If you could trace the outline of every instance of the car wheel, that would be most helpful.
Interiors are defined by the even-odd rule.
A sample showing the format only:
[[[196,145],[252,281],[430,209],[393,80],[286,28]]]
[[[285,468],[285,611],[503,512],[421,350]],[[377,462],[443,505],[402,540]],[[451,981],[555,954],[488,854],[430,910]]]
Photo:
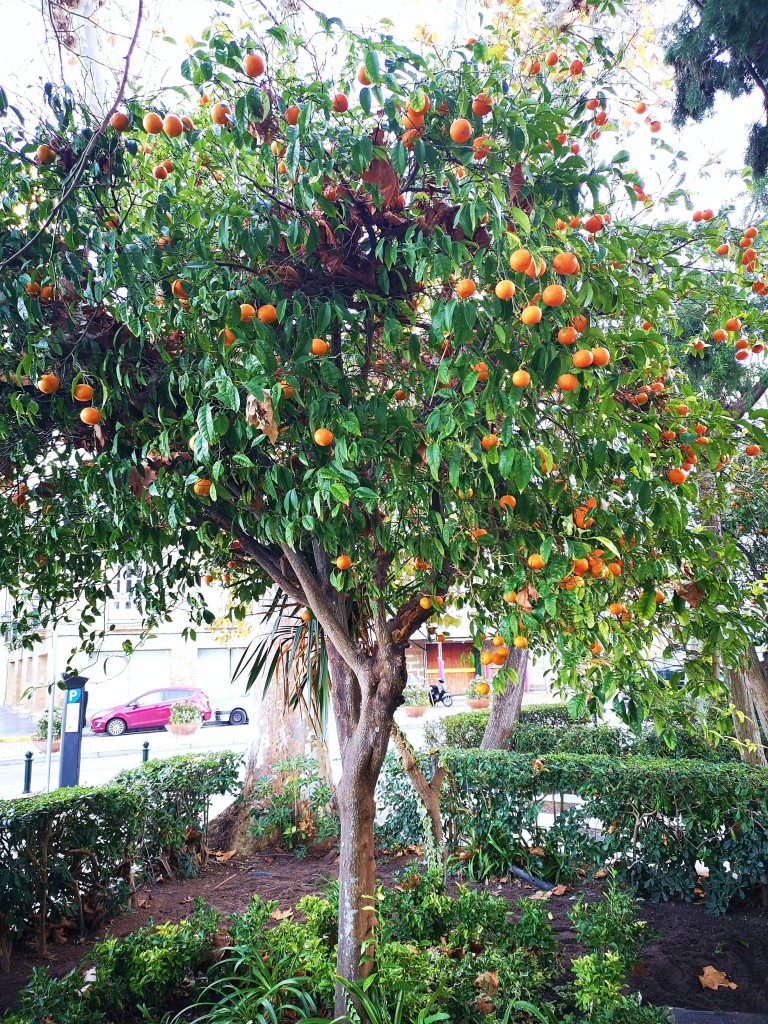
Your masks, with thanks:
[[[248,720],[248,717],[246,713],[243,709],[238,708],[231,711],[229,717],[229,724],[236,726],[246,724]]]
[[[108,735],[115,736],[119,736],[123,734],[127,731],[127,724],[122,718],[113,718],[107,722],[105,730]]]

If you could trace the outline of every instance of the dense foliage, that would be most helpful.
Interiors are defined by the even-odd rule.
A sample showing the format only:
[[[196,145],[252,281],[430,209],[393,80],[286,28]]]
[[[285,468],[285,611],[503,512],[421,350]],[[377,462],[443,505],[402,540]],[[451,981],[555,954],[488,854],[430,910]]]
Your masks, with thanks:
[[[625,980],[650,936],[646,923],[637,919],[633,900],[610,884],[602,900],[587,905],[580,899],[568,914],[581,947],[568,972],[544,903],[522,898],[513,907],[502,897],[460,886],[455,896],[447,893],[441,877],[409,867],[375,898],[381,925],[377,941],[377,973],[362,990],[371,1004],[370,1020],[421,1024],[441,1020],[519,1024],[532,1020],[523,998],[564,1024],[584,1021],[623,1024],[657,1024],[665,1019],[663,1011],[640,1006],[636,996],[621,995]],[[218,914],[200,902],[188,919],[100,942],[84,961],[88,981],[79,969],[55,980],[46,969],[37,969],[3,1024],[34,1024],[50,1018],[61,1024],[96,1024],[133,1019],[136,1008],[145,1020],[173,1010],[175,1023],[233,1024],[287,1019],[329,1024],[334,992],[334,938],[337,925],[336,893],[332,886],[327,897],[305,896],[297,904],[295,917],[255,895],[244,913],[233,915],[217,932]]]
[[[37,797],[0,801],[0,892],[4,893],[0,913],[0,949],[3,967],[8,970],[14,941],[33,940],[41,954],[46,950],[51,928],[72,926],[80,936],[126,907],[133,893],[136,868],[192,876],[204,861],[205,847],[200,843],[207,819],[208,800],[213,795],[237,790],[239,758],[228,752],[188,755],[150,761],[137,769],[121,772],[109,786],[68,788]]]
[[[666,52],[666,60],[673,66],[675,74],[675,98],[674,121],[681,126],[690,118],[697,121],[713,110],[718,92],[734,98],[757,89],[764,97],[765,117],[768,121],[768,7],[750,0],[687,0],[682,14],[670,31],[672,38]],[[764,177],[768,172],[768,124],[756,123],[751,130],[746,159],[757,177]]]
[[[320,774],[317,761],[303,756],[295,756],[274,763],[269,774],[253,779],[248,788],[248,809],[251,820],[250,831],[256,838],[276,841],[289,850],[294,850],[297,856],[304,856],[308,847],[338,836],[339,826],[338,817],[332,805],[333,791]]]
[[[523,862],[539,874],[570,878],[582,868],[613,864],[619,877],[635,883],[643,894],[654,900],[702,898],[708,909],[723,913],[733,900],[744,896],[761,880],[768,855],[767,784],[764,771],[743,765],[628,757],[624,758],[554,754],[539,758],[505,752],[447,751],[441,756],[449,770],[443,804],[446,824],[462,864],[475,875],[503,874],[509,864]],[[542,809],[555,816],[552,825],[538,824]],[[589,828],[592,818],[603,824],[598,833]],[[697,873],[699,861],[708,872],[704,878]],[[577,804],[567,799],[568,794],[581,798]]]

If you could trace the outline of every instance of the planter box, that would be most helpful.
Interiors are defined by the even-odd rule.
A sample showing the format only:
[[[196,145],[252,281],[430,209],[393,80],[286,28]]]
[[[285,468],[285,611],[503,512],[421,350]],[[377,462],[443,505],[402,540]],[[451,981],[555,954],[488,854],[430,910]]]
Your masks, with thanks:
[[[191,735],[197,732],[202,727],[202,720],[194,722],[174,723],[166,723],[165,729],[175,735],[181,737]]]
[[[426,706],[405,706],[406,716],[414,718],[419,718],[423,716],[428,709]]]
[[[477,710],[487,708],[489,707],[491,702],[489,697],[484,698],[467,698],[467,705],[471,708]]]
[[[33,739],[33,744],[40,752],[47,752],[47,739],[40,740],[38,739]],[[60,739],[54,739],[52,745],[52,752],[55,753],[60,751],[61,742]]]

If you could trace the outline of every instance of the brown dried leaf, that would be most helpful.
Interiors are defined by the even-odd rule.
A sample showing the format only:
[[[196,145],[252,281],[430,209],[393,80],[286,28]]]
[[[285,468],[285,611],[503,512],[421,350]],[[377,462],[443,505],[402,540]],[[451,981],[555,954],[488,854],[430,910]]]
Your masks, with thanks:
[[[537,846],[529,849],[528,853],[534,855],[544,855],[545,851],[543,847]]]
[[[554,896],[561,896],[566,893],[567,889],[565,885],[560,884],[551,891]]]
[[[522,611],[529,613],[532,611],[532,603],[538,600],[540,595],[536,588],[532,584],[527,583],[519,590],[516,596],[516,602]]]
[[[236,854],[237,851],[234,849],[229,851],[218,851],[212,854],[216,861],[220,863],[225,863],[232,859]]]
[[[699,981],[702,987],[707,989],[716,990],[721,987],[726,987],[732,989],[738,988],[737,984],[729,980],[724,972],[716,970],[711,964],[703,968],[703,972],[699,977]]]
[[[525,178],[522,163],[518,162],[512,168],[510,172],[510,186],[509,199],[513,202],[520,192],[522,187],[525,182]]]
[[[270,913],[270,918],[276,921],[284,920],[292,917],[294,912],[293,909],[281,910],[279,908]]]
[[[276,441],[279,432],[274,418],[270,393],[265,390],[261,401],[253,395],[249,394],[246,401],[245,414],[246,423],[251,426],[255,426],[265,434],[273,445]]]
[[[538,890],[535,893],[531,894],[528,898],[535,901],[544,901],[549,900],[552,896],[552,891]]]
[[[601,868],[594,872],[592,879],[599,880],[607,877],[608,872],[605,868]]]
[[[706,595],[705,591],[694,582],[684,584],[680,582],[673,584],[673,591],[685,601],[694,609],[703,599]]]

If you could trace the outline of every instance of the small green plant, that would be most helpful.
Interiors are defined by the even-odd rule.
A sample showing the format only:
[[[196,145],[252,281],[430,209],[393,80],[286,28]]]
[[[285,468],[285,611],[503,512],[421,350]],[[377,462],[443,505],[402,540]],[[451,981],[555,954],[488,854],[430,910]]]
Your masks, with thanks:
[[[199,707],[195,704],[189,701],[179,701],[172,704],[169,719],[170,724],[182,724],[202,722],[203,717]]]
[[[38,719],[35,734],[35,739],[39,741],[43,741],[47,740],[48,734],[48,724],[49,720],[48,711]],[[52,721],[53,727],[53,739],[58,741],[61,737],[62,727],[62,719],[60,710],[56,709],[54,712]]]
[[[625,967],[621,957],[610,949],[602,953],[591,953],[572,961],[572,970],[575,976],[574,989],[574,1001],[577,1008],[587,1014],[606,1006],[611,1007],[618,1002],[625,976]]]
[[[266,838],[277,834],[285,848],[301,856],[306,854],[308,845],[339,836],[339,821],[332,804],[332,791],[327,782],[320,776],[316,760],[300,755],[275,763],[270,774],[259,778],[251,791],[251,833],[257,838]]]
[[[619,887],[615,880],[611,878],[602,900],[588,904],[581,895],[568,915],[581,944],[599,957],[610,952],[618,956],[625,971],[631,970],[643,948],[652,936],[646,922],[636,919],[637,902],[631,895]]]
[[[425,686],[408,684],[403,693],[404,705],[410,707],[429,707],[429,689]]]

